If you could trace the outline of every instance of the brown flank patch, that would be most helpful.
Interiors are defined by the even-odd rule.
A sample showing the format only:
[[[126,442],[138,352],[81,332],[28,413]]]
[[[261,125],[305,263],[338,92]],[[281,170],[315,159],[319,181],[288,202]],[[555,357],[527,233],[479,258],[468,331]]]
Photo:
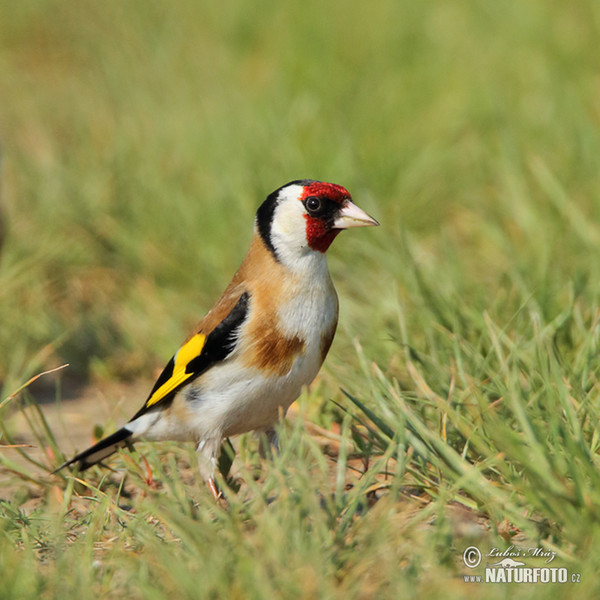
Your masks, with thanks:
[[[304,350],[306,343],[296,336],[289,338],[283,336],[273,328],[270,328],[264,332],[258,335],[253,350],[250,365],[259,369],[275,375],[282,376],[288,373],[292,367],[295,357]]]

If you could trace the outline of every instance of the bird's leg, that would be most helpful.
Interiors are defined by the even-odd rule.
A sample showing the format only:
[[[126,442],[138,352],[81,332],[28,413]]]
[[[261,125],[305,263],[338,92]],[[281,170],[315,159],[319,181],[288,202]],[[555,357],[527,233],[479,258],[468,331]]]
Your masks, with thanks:
[[[217,455],[220,444],[220,438],[205,439],[199,442],[197,447],[199,472],[205,481],[214,498],[217,502],[222,498],[222,494],[218,489],[214,480],[214,476],[217,460]]]
[[[212,494],[215,501],[215,502],[219,502],[219,501],[222,497],[221,493],[218,489],[215,482],[213,477],[209,477],[206,481],[208,487]]]
[[[266,458],[273,449],[275,453],[278,457],[280,455],[279,442],[279,437],[274,427],[271,427],[263,431],[264,437],[261,436],[259,451],[261,458]]]
[[[270,448],[274,450],[276,455],[280,457],[279,438],[278,434],[274,428],[271,428],[266,431],[266,435],[268,443]]]

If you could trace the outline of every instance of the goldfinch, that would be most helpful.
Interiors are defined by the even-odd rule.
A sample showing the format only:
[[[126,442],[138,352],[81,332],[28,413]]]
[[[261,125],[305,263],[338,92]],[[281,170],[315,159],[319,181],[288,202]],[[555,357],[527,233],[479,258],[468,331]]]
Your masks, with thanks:
[[[80,472],[106,458],[117,450],[140,439],[190,441],[197,445],[200,472],[216,497],[217,493],[213,478],[218,453],[223,438],[250,431],[265,432],[270,442],[277,447],[274,425],[299,395],[303,386],[310,384],[318,373],[332,342],[338,321],[338,300],[328,269],[325,253],[339,232],[346,228],[379,225],[377,221],[355,205],[345,187],[315,180],[295,180],[272,192],[257,210],[252,241],[247,255],[219,300],[200,322],[164,368],[140,410],[120,429],[63,464],[59,469],[77,463]]]

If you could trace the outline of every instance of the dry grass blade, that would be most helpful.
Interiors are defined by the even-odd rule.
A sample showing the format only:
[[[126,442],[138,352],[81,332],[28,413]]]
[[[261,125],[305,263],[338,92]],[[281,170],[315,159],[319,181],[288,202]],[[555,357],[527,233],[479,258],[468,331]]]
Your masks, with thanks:
[[[66,363],[58,367],[44,371],[33,376],[16,390],[3,400],[0,403],[0,408],[4,407],[7,404],[17,396],[34,382],[40,378],[47,375],[57,372],[69,366],[70,364]]]

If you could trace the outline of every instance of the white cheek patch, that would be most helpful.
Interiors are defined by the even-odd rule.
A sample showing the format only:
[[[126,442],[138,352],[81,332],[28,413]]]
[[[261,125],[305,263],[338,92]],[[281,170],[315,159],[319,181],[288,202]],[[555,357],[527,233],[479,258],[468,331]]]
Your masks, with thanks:
[[[278,205],[275,211],[273,220],[271,233],[273,238],[281,242],[286,240],[282,239],[286,237],[299,238],[305,238],[306,220],[304,217],[305,212],[302,203],[298,200],[289,200]]]
[[[271,226],[271,240],[279,259],[288,266],[293,266],[295,261],[299,260],[309,249],[306,237],[306,228],[305,209],[300,199],[303,192],[303,187],[294,185],[284,190],[275,210]]]

